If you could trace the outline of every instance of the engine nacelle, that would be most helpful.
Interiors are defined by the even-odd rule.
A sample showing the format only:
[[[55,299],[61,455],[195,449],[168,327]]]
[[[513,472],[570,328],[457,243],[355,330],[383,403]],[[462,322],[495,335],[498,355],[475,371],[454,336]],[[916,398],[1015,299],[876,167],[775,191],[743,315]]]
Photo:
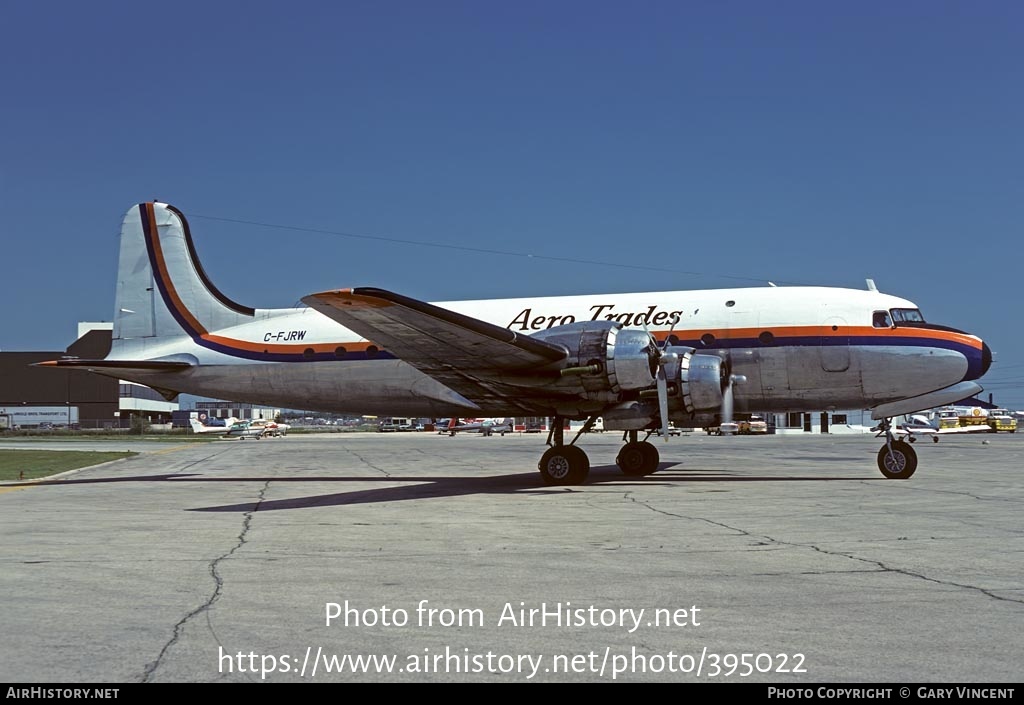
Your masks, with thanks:
[[[568,353],[555,386],[576,398],[568,404],[560,404],[561,413],[568,415],[588,415],[604,408],[606,423],[614,416],[613,427],[646,428],[658,417],[656,389],[659,366],[663,367],[670,391],[669,406],[671,417],[682,416],[693,418],[695,414],[718,412],[722,406],[727,368],[722,359],[716,355],[697,354],[693,348],[676,346],[660,349],[655,339],[645,331],[624,328],[620,322],[586,321],[561,326],[537,333],[533,337],[564,347]]]
[[[669,383],[678,380],[680,394],[683,406],[688,413],[719,410],[723,403],[723,391],[727,380],[722,358],[716,355],[696,354],[692,348],[669,347],[665,352],[669,354],[675,352],[678,356],[679,361],[677,370],[666,369],[666,376]],[[678,375],[674,380],[673,374]]]
[[[577,386],[580,393],[587,399],[606,401],[615,400],[620,393],[652,388],[656,382],[659,351],[655,341],[650,334],[640,330],[625,329],[621,323],[604,321],[586,321],[561,326],[537,333],[533,337],[565,347],[569,354],[560,386]]]

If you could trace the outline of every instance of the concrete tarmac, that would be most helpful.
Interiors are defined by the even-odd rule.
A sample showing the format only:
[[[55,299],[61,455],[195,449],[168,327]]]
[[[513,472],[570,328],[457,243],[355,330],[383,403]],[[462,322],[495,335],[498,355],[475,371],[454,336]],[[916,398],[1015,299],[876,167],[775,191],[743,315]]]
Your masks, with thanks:
[[[662,470],[647,478],[626,478],[614,465],[620,435],[605,432],[580,439],[593,467],[586,486],[545,488],[536,469],[545,438],[537,435],[337,434],[142,447],[142,455],[35,484],[0,483],[0,682],[207,682],[694,681],[947,683],[1020,681],[1024,625],[1024,433],[959,436],[915,443],[921,466],[910,481],[884,480],[875,465],[879,441],[869,436],[681,437],[658,443]],[[89,443],[92,449],[122,449],[113,443]]]

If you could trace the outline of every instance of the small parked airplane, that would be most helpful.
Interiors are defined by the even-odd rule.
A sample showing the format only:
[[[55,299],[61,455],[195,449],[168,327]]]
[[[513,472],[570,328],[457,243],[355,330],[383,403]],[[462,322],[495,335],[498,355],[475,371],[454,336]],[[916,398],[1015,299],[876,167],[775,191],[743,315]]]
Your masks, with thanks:
[[[870,281],[867,291],[820,287],[777,287],[612,294],[457,302],[431,304],[377,288],[338,289],[307,295],[304,308],[256,310],[228,299],[209,280],[198,259],[186,218],[178,209],[152,201],[131,208],[123,219],[112,349],[104,360],[62,359],[39,364],[83,369],[148,385],[172,400],[179,392],[294,408],[431,417],[495,415],[555,417],[538,470],[548,484],[580,484],[591,467],[585,451],[563,438],[564,421],[602,418],[606,429],[624,431],[625,444],[615,461],[627,475],[646,475],[659,469],[656,446],[637,436],[669,425],[698,428],[732,423],[733,408],[751,413],[869,408],[886,433],[876,463],[885,477],[908,478],[918,466],[914,448],[892,435],[891,417],[951,403],[978,394],[992,359],[990,348],[977,336],[925,321],[915,303],[878,292]]]
[[[469,419],[461,420],[457,418],[452,418],[445,429],[452,437],[457,432],[478,432],[488,436],[497,433],[502,435],[514,431],[514,420],[511,418],[497,418]]]
[[[190,418],[189,420],[193,433],[200,434],[226,434],[231,427],[237,420],[233,417],[223,419],[215,417],[211,417],[204,413],[200,413],[197,417]]]

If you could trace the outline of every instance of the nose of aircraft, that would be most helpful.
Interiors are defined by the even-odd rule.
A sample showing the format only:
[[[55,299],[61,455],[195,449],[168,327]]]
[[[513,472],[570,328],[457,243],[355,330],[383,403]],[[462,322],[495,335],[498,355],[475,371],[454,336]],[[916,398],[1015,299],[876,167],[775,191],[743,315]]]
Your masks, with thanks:
[[[989,369],[992,363],[992,352],[989,346],[983,340],[980,359],[976,357],[969,360],[969,364],[968,371],[964,379],[967,380],[973,380],[978,379],[985,375]]]
[[[992,352],[989,346],[983,342],[982,359],[982,365],[979,377],[984,376],[990,368],[992,361]]]

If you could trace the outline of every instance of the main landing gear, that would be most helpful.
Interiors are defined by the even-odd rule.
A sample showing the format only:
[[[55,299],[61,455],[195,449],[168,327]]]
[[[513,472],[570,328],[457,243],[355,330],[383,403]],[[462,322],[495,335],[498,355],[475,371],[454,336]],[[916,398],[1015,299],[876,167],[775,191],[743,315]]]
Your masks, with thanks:
[[[547,442],[550,447],[543,455],[538,466],[544,482],[549,485],[575,485],[582,484],[588,476],[590,467],[589,459],[585,452],[574,444],[581,434],[591,429],[597,418],[596,416],[589,419],[568,445],[564,445],[564,420],[560,417],[555,417]],[[638,441],[638,430],[627,431],[628,441],[620,451],[616,459],[617,464],[624,474],[632,476],[643,476],[656,472],[660,459],[659,453],[654,445],[646,441]]]
[[[913,475],[917,467],[918,462],[916,453],[909,443],[894,439],[891,428],[891,419],[885,418],[880,421],[880,429],[885,435],[886,443],[880,449],[877,456],[877,461],[879,469],[884,476],[890,479],[907,479]]]
[[[547,443],[550,447],[543,455],[538,465],[544,483],[548,485],[575,485],[582,484],[588,476],[590,467],[589,459],[584,451],[573,444],[583,432],[593,425],[596,417],[589,419],[570,445],[564,445],[564,421],[562,417],[555,416],[548,437]]]
[[[616,457],[616,463],[624,474],[632,476],[642,476],[651,474],[657,471],[660,458],[657,448],[646,440],[638,441],[638,430],[631,430],[624,433],[623,441],[629,438]]]

